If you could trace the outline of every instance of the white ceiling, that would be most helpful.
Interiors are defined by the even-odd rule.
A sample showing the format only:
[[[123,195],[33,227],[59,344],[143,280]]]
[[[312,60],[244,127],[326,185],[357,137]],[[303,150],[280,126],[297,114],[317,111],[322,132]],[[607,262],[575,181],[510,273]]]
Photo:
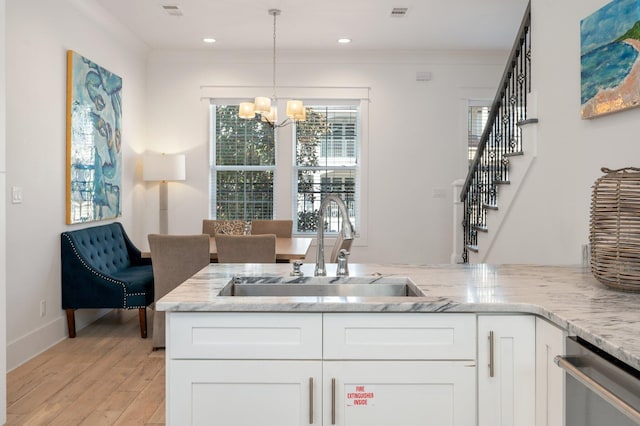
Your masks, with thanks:
[[[277,49],[429,49],[510,49],[526,7],[527,0],[268,0],[96,0],[101,5],[153,49],[268,49],[272,47],[273,18],[266,12],[271,8],[281,9],[282,13],[277,19]],[[184,16],[177,17],[168,15],[161,5],[179,5]],[[389,16],[393,7],[406,7],[409,11],[403,19]],[[348,45],[338,45],[337,38],[349,37],[354,41]],[[205,37],[213,37],[218,41],[212,45],[206,45],[201,41]]]

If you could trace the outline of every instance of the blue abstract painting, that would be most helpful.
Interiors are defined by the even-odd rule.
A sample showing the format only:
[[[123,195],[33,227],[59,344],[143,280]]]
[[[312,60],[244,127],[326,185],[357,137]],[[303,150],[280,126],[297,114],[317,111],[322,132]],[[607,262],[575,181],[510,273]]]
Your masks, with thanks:
[[[71,224],[110,219],[121,216],[121,189],[122,171],[121,134],[122,112],[121,106],[122,88],[122,81],[120,77],[73,51],[67,51],[67,223]]]
[[[581,114],[583,118],[590,118],[634,107],[640,105],[640,0],[614,0],[581,21],[580,25],[581,37]]]

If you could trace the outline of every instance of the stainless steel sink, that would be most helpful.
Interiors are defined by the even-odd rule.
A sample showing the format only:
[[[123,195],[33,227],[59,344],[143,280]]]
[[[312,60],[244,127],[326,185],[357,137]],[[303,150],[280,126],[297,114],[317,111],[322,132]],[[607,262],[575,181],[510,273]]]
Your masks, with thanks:
[[[279,276],[277,277],[235,277],[220,291],[219,296],[282,297],[424,297],[421,291],[408,277],[297,277]]]

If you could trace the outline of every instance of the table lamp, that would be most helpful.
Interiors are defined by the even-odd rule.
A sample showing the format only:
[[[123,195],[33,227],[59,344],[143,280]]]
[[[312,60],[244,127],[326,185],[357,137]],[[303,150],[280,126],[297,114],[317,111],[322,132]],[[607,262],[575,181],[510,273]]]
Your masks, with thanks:
[[[143,181],[159,181],[159,232],[162,234],[168,234],[168,181],[184,181],[186,178],[186,172],[185,155],[181,154],[174,154],[170,155],[166,154],[157,155],[148,154],[143,157]]]

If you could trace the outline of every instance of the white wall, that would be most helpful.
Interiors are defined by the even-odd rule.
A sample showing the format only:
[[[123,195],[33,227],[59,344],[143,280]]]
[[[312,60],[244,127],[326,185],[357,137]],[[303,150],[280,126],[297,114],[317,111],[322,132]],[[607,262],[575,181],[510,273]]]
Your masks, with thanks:
[[[123,186],[123,215],[120,219],[128,230],[134,228],[143,217],[136,209],[141,203],[142,186],[138,185],[137,154],[143,151],[146,56],[146,48],[91,0],[7,0],[7,157],[6,189],[16,186],[23,188],[23,203],[6,205],[7,234],[6,239],[8,249],[6,257],[7,318],[11,326],[7,331],[7,366],[11,369],[67,336],[66,323],[61,307],[60,272],[60,233],[68,229],[77,229],[88,225],[65,226],[66,106],[66,50],[74,50],[123,77],[123,159],[124,163]],[[94,318],[99,312],[79,311],[77,315],[78,329]],[[46,301],[46,316],[40,317],[40,300]],[[132,232],[132,238],[139,244],[142,235]]]
[[[581,245],[588,243],[591,188],[595,180],[602,175],[600,167],[620,168],[627,166],[640,166],[640,149],[637,136],[640,132],[640,108],[633,109],[589,120],[581,120],[580,112],[580,20],[609,2],[608,0],[587,0],[579,2],[560,2],[549,0],[532,0],[533,56],[533,86],[538,98],[538,156],[523,185],[487,261],[493,263],[581,264]]]
[[[460,110],[460,98],[496,87],[504,68],[505,52],[352,52],[340,54],[323,52],[280,52],[278,58],[278,85],[283,86],[307,87],[311,86],[370,87],[369,136],[363,158],[366,174],[362,177],[368,189],[362,209],[368,229],[360,229],[367,237],[365,241],[357,241],[352,250],[351,261],[358,262],[410,263],[415,264],[448,263],[451,252],[452,216],[452,197],[450,186],[453,181],[466,175],[466,141],[458,129],[466,126],[466,109]],[[148,150],[159,152],[184,152],[187,156],[187,181],[169,184],[169,233],[200,233],[202,219],[208,217],[208,168],[209,132],[208,101],[200,99],[207,91],[200,88],[204,85],[240,86],[254,85],[270,87],[271,81],[271,52],[213,52],[154,51],[150,54],[148,77]],[[145,233],[158,231],[158,193],[156,184],[148,184],[145,206]],[[431,71],[433,78],[430,82],[416,82],[417,71]],[[434,198],[434,190],[444,190],[445,198]],[[280,167],[291,167],[285,161]]]
[[[6,95],[5,76],[6,65],[5,4],[5,0],[0,0],[0,424],[5,424],[7,415],[6,404],[6,287],[6,192],[5,188],[6,178]]]

